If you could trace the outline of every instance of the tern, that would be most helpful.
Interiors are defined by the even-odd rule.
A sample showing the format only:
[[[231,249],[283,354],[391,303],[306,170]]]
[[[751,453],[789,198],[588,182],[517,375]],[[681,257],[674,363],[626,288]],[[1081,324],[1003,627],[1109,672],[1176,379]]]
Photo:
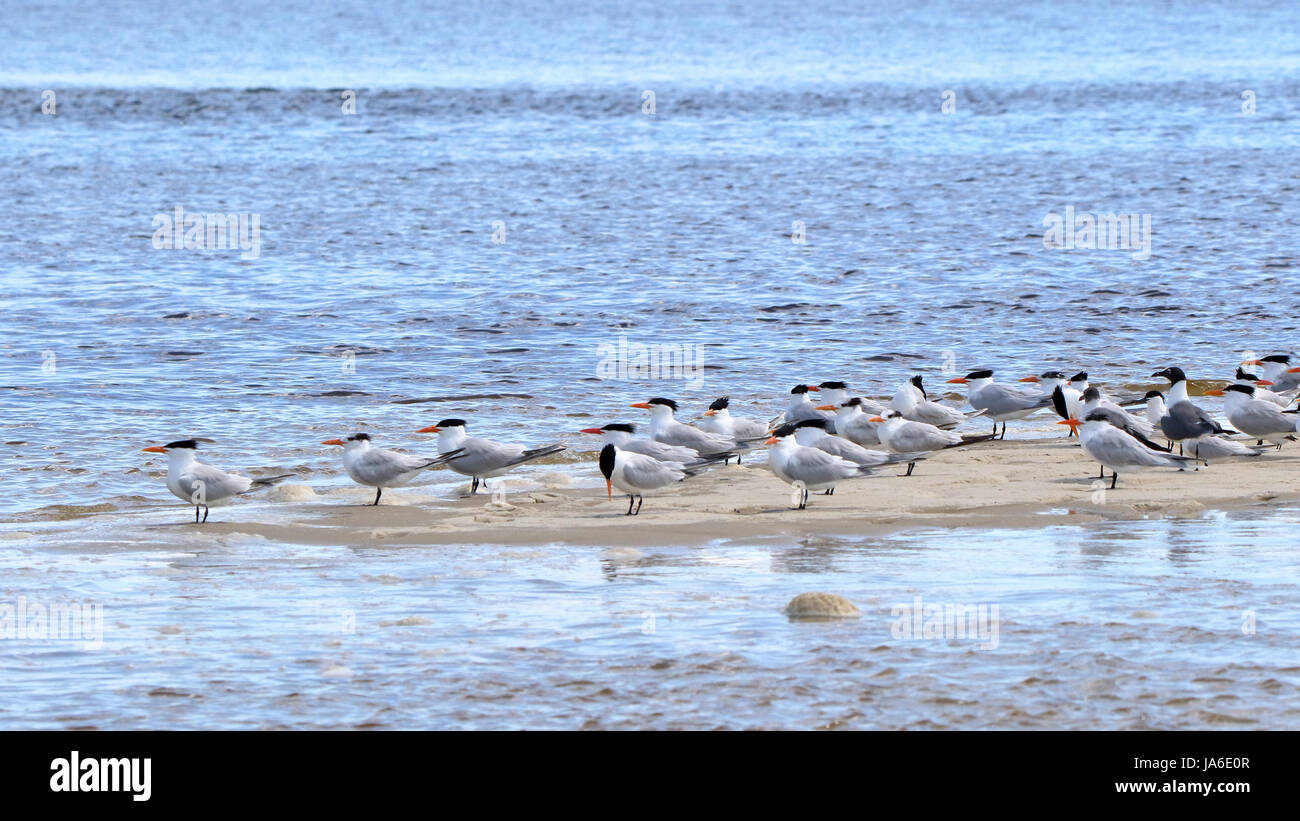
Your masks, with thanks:
[[[1254,398],[1255,388],[1249,385],[1233,384],[1225,388],[1206,391],[1206,395],[1220,396],[1224,398],[1224,409],[1230,423],[1237,429],[1258,440],[1272,442],[1280,449],[1284,441],[1293,440],[1297,429],[1296,417],[1286,414],[1274,404],[1265,400]]]
[[[1118,404],[1102,394],[1099,389],[1090,385],[1081,396],[1083,405],[1080,418],[1085,417],[1094,410],[1104,409],[1124,420],[1123,428],[1139,431],[1143,437],[1150,437],[1154,431],[1154,427],[1146,419],[1133,414],[1122,408]]]
[[[1145,401],[1140,394],[1134,391],[1119,389],[1109,392],[1098,390],[1103,399],[1109,400],[1121,407],[1140,405]],[[1069,378],[1068,385],[1082,394],[1090,387],[1087,371],[1082,371]]]
[[[855,397],[844,402],[837,408],[831,405],[818,406],[819,410],[836,412],[836,434],[860,446],[880,445],[876,423],[870,421],[872,414],[864,412],[864,403],[861,398]]]
[[[1184,441],[1186,452],[1196,459],[1208,464],[1230,458],[1249,457],[1260,457],[1268,446],[1253,446],[1218,435],[1210,435]]]
[[[807,419],[818,419],[833,420],[833,415],[816,409],[808,396],[809,392],[821,392],[820,386],[799,384],[793,387],[790,393],[790,401],[784,413],[784,422],[792,424]]]
[[[729,408],[729,397],[723,396],[713,401],[701,419],[697,420],[696,426],[706,432],[729,437],[736,443],[748,444],[765,440],[769,434],[769,426],[754,419],[731,416]],[[734,455],[739,465],[741,462],[741,454],[737,451]]]
[[[633,403],[630,407],[648,410],[650,414],[650,438],[658,442],[671,445],[691,448],[703,456],[734,450],[737,445],[736,440],[731,436],[708,432],[679,421],[675,417],[677,403],[673,400],[660,397],[656,397],[644,402]]]
[[[921,375],[915,375],[898,387],[890,403],[890,410],[900,412],[904,419],[933,425],[948,430],[974,416],[983,415],[981,410],[968,415],[956,408],[928,400]],[[876,415],[883,416],[885,411],[876,411]]]
[[[1047,371],[1037,376],[1031,376],[1020,379],[1020,382],[1037,383],[1044,394],[1054,397],[1052,404],[1055,411],[1063,418],[1079,418],[1083,415],[1082,398],[1082,391],[1069,383],[1061,371]],[[1059,400],[1054,396],[1059,390],[1060,394]],[[1086,374],[1082,374],[1084,379],[1086,389]],[[1073,427],[1069,433],[1073,435]]]
[[[209,509],[209,504],[225,500],[235,496],[262,489],[295,475],[291,473],[257,479],[252,479],[223,471],[211,465],[197,461],[195,453],[200,440],[188,439],[171,442],[163,446],[153,446],[142,448],[143,452],[168,454],[167,488],[179,499],[195,506],[195,523],[200,523],[199,508],[203,508],[202,523],[207,521]]]
[[[1166,404],[1164,394],[1157,390],[1151,390],[1144,396],[1147,402],[1146,413],[1147,421],[1155,428],[1159,428],[1161,419],[1166,413]]]
[[[418,433],[439,433],[438,450],[445,455],[459,450],[461,454],[448,464],[452,470],[472,478],[470,495],[475,494],[480,483],[486,486],[486,479],[500,476],[520,465],[565,450],[564,445],[554,444],[527,450],[522,445],[503,444],[486,439],[467,436],[465,420],[457,418],[449,418],[419,430]]]
[[[599,435],[603,436],[604,444],[613,444],[621,451],[641,454],[660,461],[686,463],[692,462],[702,459],[701,454],[691,448],[666,444],[649,439],[634,436],[636,429],[635,425],[628,423],[611,423],[599,428],[582,429],[580,433]],[[728,458],[735,454],[729,451],[710,455],[709,459]]]
[[[1282,393],[1300,389],[1300,368],[1291,367],[1292,356],[1285,354],[1276,354],[1246,361],[1241,364],[1260,368],[1265,379],[1274,383],[1277,392]]]
[[[1158,423],[1161,431],[1172,442],[1180,442],[1180,453],[1183,440],[1197,439],[1206,436],[1236,433],[1233,431],[1224,429],[1203,410],[1190,401],[1185,372],[1179,367],[1168,367],[1152,374],[1152,377],[1162,377],[1168,379],[1171,384],[1167,405]],[[1148,400],[1148,418],[1151,410],[1150,400]]]
[[[629,496],[628,515],[639,515],[645,493],[662,489],[695,474],[689,467],[677,462],[664,462],[639,453],[622,450],[615,445],[606,443],[599,454],[599,469],[606,479],[608,496],[612,501],[612,488],[616,487]],[[633,512],[633,501],[636,501],[636,508]]]
[[[711,403],[703,418],[697,421],[697,427],[708,432],[730,437],[736,441],[764,439],[769,435],[769,428],[763,423],[753,419],[732,416],[729,409],[729,397],[723,396]]]
[[[997,434],[965,436],[952,431],[947,431],[926,423],[907,420],[899,411],[892,411],[885,417],[873,417],[872,421],[879,425],[877,431],[882,443],[891,450],[900,454],[940,450],[993,439]],[[910,477],[915,466],[915,460],[910,458],[906,475]]]
[[[1075,419],[1064,420],[1058,423],[1080,428],[1079,438],[1084,451],[1101,465],[1103,472],[1108,467],[1112,472],[1111,490],[1117,486],[1118,469],[1154,467],[1165,467],[1181,469],[1187,464],[1195,461],[1190,457],[1174,455],[1161,450],[1154,450],[1110,422],[1113,416],[1104,409],[1089,412],[1082,421]]]
[[[824,381],[817,386],[820,393],[819,402],[824,405],[828,404],[838,407],[849,398],[847,384],[842,381]],[[864,412],[878,414],[886,409],[884,405],[872,399],[861,398]],[[835,433],[835,428],[833,424],[829,428],[830,432]]]
[[[1052,389],[1051,396],[1052,406],[1057,415],[1065,419],[1078,419],[1084,416],[1082,395],[1067,384],[1058,384]],[[1072,427],[1067,431],[1067,437],[1076,435],[1076,429]]]
[[[1255,398],[1272,402],[1282,408],[1288,407],[1295,399],[1295,395],[1276,392],[1266,389],[1274,385],[1273,381],[1261,379],[1258,375],[1247,372],[1242,368],[1238,366],[1235,376],[1235,384],[1248,384],[1256,387]]]
[[[795,424],[795,438],[797,443],[803,446],[816,448],[854,463],[860,466],[871,467],[902,462],[914,462],[930,455],[926,452],[890,453],[864,448],[842,437],[828,434],[823,420],[805,420]]]
[[[1031,394],[993,382],[993,370],[986,369],[970,372],[965,376],[948,380],[948,384],[968,384],[968,401],[974,409],[983,411],[994,423],[994,433],[997,434],[997,422],[1003,422],[1001,438],[1005,439],[1007,420],[1023,418],[1051,405],[1051,397],[1039,394]]]
[[[870,468],[864,467],[816,448],[800,445],[795,438],[796,427],[788,423],[777,428],[765,444],[776,445],[769,451],[769,464],[777,477],[798,489],[802,493],[797,509],[806,509],[810,491],[833,490],[839,482],[872,475]]]
[[[365,433],[358,433],[343,439],[324,440],[321,444],[343,447],[343,461],[345,469],[351,479],[360,485],[377,488],[373,505],[378,505],[384,488],[399,487],[407,484],[424,470],[444,464],[458,457],[459,450],[431,458],[416,456],[371,446],[371,436]]]

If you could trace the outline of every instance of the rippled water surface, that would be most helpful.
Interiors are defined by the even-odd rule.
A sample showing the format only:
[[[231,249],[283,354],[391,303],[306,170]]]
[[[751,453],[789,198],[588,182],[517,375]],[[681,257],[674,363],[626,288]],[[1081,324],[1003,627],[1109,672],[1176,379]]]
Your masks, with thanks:
[[[1296,510],[1184,520],[1009,531],[927,530],[878,539],[808,539],[792,543],[718,543],[696,548],[459,547],[307,548],[237,536],[204,538],[170,522],[152,528],[153,540],[130,550],[17,545],[0,553],[5,596],[40,590],[69,600],[105,600],[103,649],[46,642],[7,642],[7,677],[25,686],[22,703],[0,702],[0,722],[9,727],[578,728],[1300,728],[1294,540]],[[895,635],[896,607],[914,607],[918,596],[923,606],[982,606],[999,621],[996,637],[909,639]],[[830,622],[791,621],[781,612],[792,595],[816,589],[836,590],[857,604],[861,618]]]
[[[1300,34],[1287,3],[1169,3],[1145,12],[1128,4],[876,3],[537,3],[288,3],[211,22],[211,4],[90,3],[19,3],[0,18],[0,415],[5,466],[0,504],[12,593],[97,595],[115,614],[108,649],[93,654],[7,647],[11,682],[62,686],[6,717],[6,725],[185,726],[386,726],[685,726],[1020,726],[1191,726],[1244,716],[1293,725],[1294,657],[1265,632],[1242,639],[1233,619],[1288,599],[1287,518],[1253,521],[1249,545],[1223,520],[1088,533],[1059,529],[995,535],[910,534],[878,544],[732,545],[657,551],[628,562],[577,548],[346,550],[198,537],[183,530],[144,446],[189,436],[212,437],[211,461],[237,469],[287,468],[318,487],[347,486],[323,439],[366,428],[386,443],[429,449],[412,431],[452,415],[493,436],[540,444],[628,414],[627,403],[668,394],[696,411],[718,394],[766,419],[795,381],[844,379],[866,394],[888,395],[905,376],[991,366],[1010,378],[1052,367],[1088,369],[1098,381],[1139,386],[1153,369],[1177,363],[1198,377],[1227,376],[1243,354],[1296,348]],[[1002,649],[890,643],[876,611],[913,592],[1005,602]],[[1066,209],[1150,215],[1153,253],[1044,249],[1044,216]],[[261,252],[154,250],[154,218],[175,210],[258,214]],[[627,340],[706,346],[700,383],[599,380],[599,345]],[[789,594],[827,586],[853,596],[865,614],[856,624],[789,625],[779,612]],[[160,514],[157,543],[127,550],[100,536],[101,517]],[[587,477],[592,469],[573,451],[551,468]],[[339,611],[356,612],[356,634],[330,633]],[[356,115],[341,112],[342,90],[356,91]],[[642,611],[656,613],[654,634],[641,633]]]

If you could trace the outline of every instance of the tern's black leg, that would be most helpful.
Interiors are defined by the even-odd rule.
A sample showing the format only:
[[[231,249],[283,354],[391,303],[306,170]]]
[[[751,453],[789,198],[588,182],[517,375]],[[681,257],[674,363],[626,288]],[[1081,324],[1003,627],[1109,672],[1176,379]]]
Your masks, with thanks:
[[[1099,478],[1104,479],[1104,465],[1100,466],[1099,474]]]
[[[907,470],[904,476],[912,476],[915,466],[915,462],[909,462]]]
[[[196,505],[195,510],[195,523],[199,523],[200,519],[199,518],[199,507],[200,506]]]
[[[1112,481],[1110,489],[1116,489],[1117,480],[1118,476],[1116,472],[1112,471]]]
[[[472,478],[471,495],[476,493],[480,482],[477,476]]]
[[[632,515],[639,515],[640,510],[643,502],[643,495],[638,495],[637,499],[638,499],[636,508],[636,512]]]
[[[635,497],[631,494],[629,494],[629,504],[628,509],[625,515],[632,515],[632,508],[633,502]]]
[[[382,492],[382,487],[377,487],[376,496],[372,506],[378,506]]]
[[[202,520],[205,524],[208,517],[209,508],[206,505],[204,508],[204,512]]]

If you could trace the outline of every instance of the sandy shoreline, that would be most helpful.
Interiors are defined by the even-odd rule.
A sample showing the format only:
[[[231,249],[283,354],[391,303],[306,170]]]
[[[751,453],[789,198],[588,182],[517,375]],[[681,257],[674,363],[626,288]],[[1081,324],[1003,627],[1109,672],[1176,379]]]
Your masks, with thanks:
[[[604,486],[507,492],[504,505],[487,495],[410,504],[405,496],[419,491],[392,491],[378,508],[349,502],[369,496],[364,490],[318,497],[299,489],[308,499],[275,504],[275,521],[258,522],[256,513],[237,505],[213,510],[214,520],[200,527],[219,534],[244,534],[299,544],[363,546],[449,544],[541,545],[551,543],[610,546],[696,545],[722,539],[787,539],[815,535],[872,535],[925,527],[1038,527],[1103,520],[1195,516],[1209,509],[1261,509],[1300,501],[1300,449],[1292,447],[1251,460],[1218,464],[1193,472],[1155,471],[1121,474],[1118,490],[1097,488],[1097,466],[1073,441],[1060,438],[986,443],[936,454],[905,479],[891,466],[882,477],[846,482],[833,496],[813,495],[806,510],[793,510],[791,488],[776,478],[764,464],[722,467],[680,484],[662,496],[647,496],[640,516],[626,517],[627,497],[606,498]],[[283,491],[287,499],[295,499],[292,485]]]

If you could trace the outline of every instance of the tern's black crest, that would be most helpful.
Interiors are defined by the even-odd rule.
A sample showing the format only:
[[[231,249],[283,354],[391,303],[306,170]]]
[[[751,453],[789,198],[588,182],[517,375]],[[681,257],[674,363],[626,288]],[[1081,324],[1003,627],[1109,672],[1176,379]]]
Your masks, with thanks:
[[[667,406],[675,412],[677,411],[678,407],[677,403],[673,400],[661,397],[650,398],[647,404],[654,405],[660,405]]]
[[[845,402],[840,406],[845,407],[854,407],[861,406],[863,400],[859,397],[852,397]]]
[[[984,369],[982,370],[973,371],[967,374],[965,378],[969,380],[974,379],[992,378],[994,372],[990,369]]]
[[[1039,378],[1042,379],[1057,379],[1064,380],[1065,377],[1062,371],[1048,371],[1041,374]]]
[[[185,440],[180,440],[169,443],[163,447],[167,449],[197,449],[199,443],[193,439],[189,439]]]
[[[348,437],[348,441],[370,441],[371,437],[365,433],[357,433],[353,435]]]
[[[601,430],[610,431],[621,431],[631,434],[635,433],[635,426],[630,423],[611,423],[602,427]]]
[[[818,418],[819,419],[806,419],[795,423],[795,428],[813,428],[826,429],[827,425],[826,420]]]
[[[1235,378],[1236,380],[1260,381],[1260,376],[1246,372],[1239,366],[1236,371]]]
[[[1061,386],[1057,385],[1054,389],[1051,397],[1054,411],[1063,419],[1070,419],[1069,415],[1068,406]]]
[[[1069,382],[1084,382],[1088,381],[1088,374],[1086,371],[1082,371],[1069,378]]]
[[[1225,391],[1234,391],[1245,394],[1252,397],[1255,391],[1254,386],[1248,385],[1238,385],[1234,384],[1225,388]]]
[[[709,409],[716,411],[728,408],[729,406],[729,396],[721,396],[709,405]]]
[[[1164,398],[1164,394],[1157,390],[1151,390],[1146,393],[1142,399],[1147,400],[1158,397],[1162,399]]]
[[[884,417],[885,419],[900,418],[902,417],[902,412],[894,410],[890,412]]]
[[[808,391],[808,386],[801,384],[794,386],[790,392],[792,394],[806,394]]]
[[[1096,421],[1109,422],[1110,420],[1107,414],[1101,410],[1096,410],[1086,415],[1084,421]]]
[[[599,467],[601,472],[607,480],[611,478],[615,463],[616,449],[614,445],[610,444],[606,444],[599,453]]]
[[[918,374],[910,378],[909,382],[919,390],[920,390],[924,398],[928,398],[928,396],[923,385],[923,380],[922,376]]]
[[[1091,386],[1082,393],[1082,400],[1087,403],[1096,401],[1100,399],[1100,391],[1096,388]]]
[[[435,426],[440,428],[457,427],[465,427],[466,423],[463,419],[455,418],[449,418],[438,422]]]
[[[1278,355],[1272,355],[1263,357],[1260,361],[1267,362],[1272,362],[1284,364],[1289,364],[1291,358],[1289,355],[1282,354]]]
[[[833,390],[837,389],[842,390],[847,389],[846,383],[842,381],[825,381],[818,385],[819,388],[827,390]]]
[[[796,429],[795,424],[786,423],[776,429],[771,433],[775,437],[780,438],[793,435]]]

